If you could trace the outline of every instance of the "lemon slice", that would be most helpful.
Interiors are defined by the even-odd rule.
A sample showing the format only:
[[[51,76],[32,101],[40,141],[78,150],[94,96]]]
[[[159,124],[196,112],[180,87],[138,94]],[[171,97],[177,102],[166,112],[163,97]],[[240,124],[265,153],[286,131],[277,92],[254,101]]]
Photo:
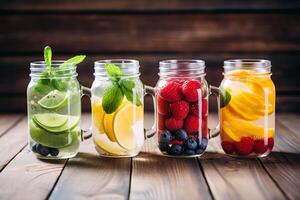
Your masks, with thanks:
[[[49,110],[58,110],[66,106],[68,102],[69,92],[66,93],[58,91],[59,90],[54,90],[50,92],[45,96],[38,101],[38,104],[43,108]]]
[[[135,149],[138,141],[137,140],[136,135],[135,124],[141,122],[139,121],[143,121],[143,106],[137,106],[133,104],[129,103],[119,110],[114,117],[113,130],[116,141],[120,146],[128,150],[130,150]]]
[[[126,150],[118,145],[117,143],[112,142],[103,134],[96,134],[98,135],[94,137],[94,141],[98,148],[99,148],[103,151],[109,154],[116,155],[124,155],[127,150]]]
[[[103,109],[102,105],[102,101],[97,102],[99,103],[94,102],[93,104],[92,102],[92,118],[94,126],[95,126],[99,133],[105,133],[104,124],[103,125],[105,112]]]

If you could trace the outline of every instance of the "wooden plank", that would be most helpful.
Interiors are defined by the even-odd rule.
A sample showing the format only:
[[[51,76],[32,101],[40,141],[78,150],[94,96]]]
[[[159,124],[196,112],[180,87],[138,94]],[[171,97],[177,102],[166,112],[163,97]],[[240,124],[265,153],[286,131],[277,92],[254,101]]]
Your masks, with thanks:
[[[220,146],[220,137],[210,140],[209,145],[208,151],[204,156],[199,159],[200,164],[201,164],[207,181],[211,191],[214,199],[280,199],[285,199],[284,195],[273,181],[266,172],[259,160],[255,159],[251,159],[233,158],[225,155],[222,150]]]
[[[15,157],[24,147],[27,143],[27,118],[23,118],[23,119],[5,134],[1,137],[0,138],[0,144],[1,148],[0,155],[0,172],[11,160],[11,159]]]
[[[300,27],[297,25],[300,20],[300,15],[296,14],[267,14],[263,13],[257,14],[227,14],[217,13],[213,15],[209,14],[194,14],[149,14],[145,15],[127,14],[88,14],[84,15],[78,14],[29,14],[23,15],[11,14],[3,15],[0,19],[0,46],[6,47],[0,49],[0,53],[25,53],[40,52],[46,44],[54,46],[57,52],[74,53],[97,52],[113,53],[126,52],[164,52],[189,53],[196,52],[200,53],[217,52],[272,52],[272,53],[281,51],[296,52],[300,50],[299,42],[297,38],[300,33]]]
[[[267,0],[241,1],[237,0],[233,0],[229,2],[225,2],[221,0],[200,1],[194,0],[187,0],[183,1],[177,0],[170,0],[166,1],[154,0],[150,2],[146,0],[123,0],[105,1],[89,0],[83,2],[79,0],[47,0],[42,2],[33,0],[29,0],[25,2],[18,0],[13,1],[5,1],[0,10],[11,11],[124,11],[122,10],[129,11],[178,11],[187,10],[192,11],[212,11],[241,10],[249,10],[253,11],[260,10],[287,10],[300,8],[299,1],[295,0],[283,1],[285,0],[275,0],[271,1]]]
[[[30,199],[35,200],[46,199],[62,170],[65,162],[65,160],[57,161],[42,161],[38,159],[26,148],[21,151],[21,153],[17,155],[15,159],[0,173],[0,199],[7,199],[22,200],[30,197]]]
[[[20,120],[22,116],[20,115],[13,115],[9,114],[11,115],[0,115],[0,138],[3,135],[10,129]]]
[[[277,115],[276,130],[275,150],[280,152],[272,152],[268,157],[260,159],[264,166],[270,175],[277,184],[286,195],[290,199],[295,199],[295,200],[300,198],[299,190],[300,182],[300,148],[299,146],[300,142],[300,138],[299,129],[294,128],[299,128],[299,124],[297,119],[299,119],[299,115],[293,114],[287,114],[283,115],[279,114],[281,115]]]
[[[88,198],[99,199],[127,199],[129,190],[131,163],[131,159],[129,158],[116,159],[112,158],[104,158],[100,157],[94,148],[92,140],[87,140],[82,143],[79,151],[80,153],[74,158],[69,160],[66,165],[63,172],[58,181],[49,199],[84,199]],[[83,120],[83,127],[88,127],[90,120],[90,115],[84,115]]]
[[[202,199],[211,199],[208,187],[202,174],[196,159],[181,159],[162,157],[157,154],[156,150],[157,142],[156,144],[157,138],[154,137],[146,141],[144,148],[144,152],[140,153],[138,156],[133,158],[133,163],[131,180],[130,199]],[[151,115],[147,114],[145,116],[145,120],[149,122],[151,120]],[[145,126],[150,127],[148,122]]]

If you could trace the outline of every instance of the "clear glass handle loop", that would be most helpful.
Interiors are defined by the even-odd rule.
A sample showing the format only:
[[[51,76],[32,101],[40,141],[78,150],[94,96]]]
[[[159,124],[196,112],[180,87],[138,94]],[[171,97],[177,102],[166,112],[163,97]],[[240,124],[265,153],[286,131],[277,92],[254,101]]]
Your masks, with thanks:
[[[83,141],[88,139],[92,137],[92,127],[90,124],[90,128],[87,130],[85,130],[81,129],[81,140]],[[81,86],[81,97],[86,96],[88,96],[91,102],[91,89],[87,87],[83,86]]]
[[[156,95],[156,89],[150,86],[145,85],[145,95],[149,94],[150,96],[151,94],[153,102],[154,110],[154,122],[151,128],[145,129],[144,130],[144,135],[145,139],[150,138],[154,136],[156,132],[157,111],[156,104],[155,93]]]
[[[220,89],[217,87],[211,85],[209,86],[210,94],[211,94],[217,97],[218,111],[218,123],[215,128],[211,129],[209,129],[209,138],[213,138],[219,135],[220,133]]]

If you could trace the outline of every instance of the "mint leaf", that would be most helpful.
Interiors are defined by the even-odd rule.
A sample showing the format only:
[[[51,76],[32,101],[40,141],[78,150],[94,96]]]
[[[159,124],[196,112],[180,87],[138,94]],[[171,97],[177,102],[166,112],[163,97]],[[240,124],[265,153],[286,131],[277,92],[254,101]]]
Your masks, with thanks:
[[[48,46],[47,45],[44,49],[44,60],[48,68],[51,68],[52,56],[52,51],[50,47]]]
[[[143,105],[142,104],[141,99],[137,92],[133,90],[135,87],[135,82],[132,80],[122,80],[121,82],[120,80],[120,85],[125,96],[126,96],[127,100],[131,102],[137,106]],[[136,98],[134,102],[134,96],[135,94],[135,98]]]
[[[123,73],[117,65],[113,64],[106,64],[105,67],[108,74],[111,78],[117,78],[123,75]]]
[[[85,55],[80,55],[76,56],[67,60],[58,67],[63,68],[65,67],[69,64],[74,64],[76,65],[82,62],[86,57]]]
[[[102,106],[104,110],[107,114],[110,114],[117,110],[117,109],[121,104],[124,96],[123,93],[121,89],[117,84],[114,84],[106,88],[103,94],[102,102]]]
[[[222,108],[226,106],[230,101],[231,100],[231,96],[229,92],[225,89],[222,89],[221,87],[220,94],[220,101],[221,99],[220,104],[221,104],[220,107]]]

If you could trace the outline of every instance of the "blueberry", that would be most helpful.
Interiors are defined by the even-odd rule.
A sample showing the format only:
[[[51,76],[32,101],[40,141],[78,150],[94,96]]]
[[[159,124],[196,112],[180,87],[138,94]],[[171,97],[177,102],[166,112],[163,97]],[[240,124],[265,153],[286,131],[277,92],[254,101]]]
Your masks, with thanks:
[[[208,144],[208,139],[206,138],[202,138],[201,145],[200,143],[200,139],[198,139],[198,147],[201,149],[205,150]]]
[[[168,151],[169,150],[169,146],[167,142],[159,142],[159,149],[162,151]]]
[[[183,129],[178,129],[175,133],[175,138],[178,140],[182,141],[186,141],[188,138],[187,132]]]
[[[50,155],[53,156],[57,156],[59,153],[59,149],[55,148],[49,148],[50,152]]]
[[[49,148],[41,145],[42,144],[38,144],[36,148],[37,152],[43,156],[47,156],[49,153]]]
[[[203,153],[205,149],[198,149],[200,148],[196,149],[195,153],[198,154],[202,154]]]
[[[197,143],[194,139],[190,138],[185,142],[185,148],[191,150],[195,150],[197,147]]]
[[[185,153],[188,155],[194,155],[195,154],[195,150],[187,149],[186,148]]]
[[[160,135],[159,142],[162,143],[168,143],[173,139],[172,134],[170,131],[166,130]]]
[[[34,144],[31,148],[32,151],[36,153],[37,151],[37,144]]]
[[[173,155],[180,155],[181,154],[183,149],[181,145],[177,144],[176,144],[172,145],[172,147],[170,149],[169,153]]]

